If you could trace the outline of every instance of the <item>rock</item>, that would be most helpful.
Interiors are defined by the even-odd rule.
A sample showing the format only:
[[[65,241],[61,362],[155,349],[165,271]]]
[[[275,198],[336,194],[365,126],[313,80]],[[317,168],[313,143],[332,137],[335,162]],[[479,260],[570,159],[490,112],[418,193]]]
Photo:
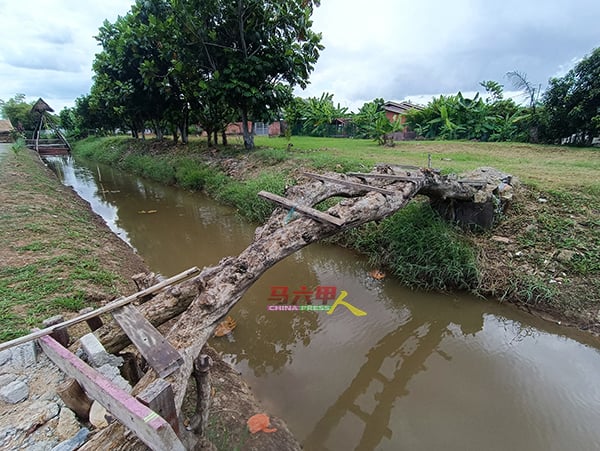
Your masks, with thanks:
[[[56,431],[57,436],[60,441],[66,440],[72,437],[77,434],[81,427],[78,421],[77,421],[75,413],[67,407],[63,407],[60,412],[58,425]]]
[[[105,408],[101,404],[96,401],[94,401],[90,410],[89,416],[89,420],[92,425],[99,429],[106,428],[112,420],[112,418]]]
[[[11,348],[11,364],[14,368],[19,369],[24,369],[28,368],[36,363],[36,357],[35,350],[33,342],[30,342]]]
[[[491,240],[497,242],[505,244],[509,244],[513,242],[513,240],[509,238],[500,236],[492,236]]]
[[[543,198],[539,198],[536,200],[540,203],[547,203],[548,201],[547,199]]]
[[[12,354],[10,349],[8,349],[1,352],[0,353],[0,366],[2,366],[9,361],[10,361],[11,357]]]
[[[27,450],[30,451],[50,451],[55,447],[56,443],[56,441],[38,441],[38,442],[30,444],[27,446]]]
[[[35,401],[25,408],[19,410],[17,414],[15,414],[11,420],[18,429],[27,432],[31,432],[52,419],[59,415],[60,408],[57,403],[39,401]]]
[[[90,431],[86,428],[81,428],[74,437],[62,442],[50,450],[53,451],[73,451],[77,449],[84,444],[87,439]]]
[[[555,256],[554,258],[558,261],[564,263],[569,263],[577,254],[577,252],[569,250],[560,250]]]
[[[96,369],[99,372],[111,381],[115,385],[121,389],[129,393],[132,391],[132,388],[128,381],[122,377],[118,368],[109,364],[106,364]]]
[[[16,380],[6,385],[0,389],[0,399],[5,402],[11,404],[16,404],[25,400],[29,395],[29,390],[28,385],[21,381]]]
[[[123,359],[108,353],[93,333],[89,333],[80,338],[80,342],[87,358],[88,363],[95,367],[100,367],[106,364],[109,364],[115,366],[119,366],[123,364]]]
[[[9,384],[17,379],[17,376],[13,374],[4,374],[0,376],[0,388],[1,388]]]

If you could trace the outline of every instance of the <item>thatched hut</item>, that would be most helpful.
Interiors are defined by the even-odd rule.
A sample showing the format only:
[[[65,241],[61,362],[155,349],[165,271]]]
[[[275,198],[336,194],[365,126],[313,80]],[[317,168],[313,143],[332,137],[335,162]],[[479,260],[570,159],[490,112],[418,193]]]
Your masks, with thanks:
[[[39,98],[38,100],[33,106],[31,110],[32,113],[34,113],[54,112],[54,111],[42,98]]]
[[[0,142],[10,142],[12,141],[11,137],[11,133],[14,129],[13,125],[9,119],[0,119]]]

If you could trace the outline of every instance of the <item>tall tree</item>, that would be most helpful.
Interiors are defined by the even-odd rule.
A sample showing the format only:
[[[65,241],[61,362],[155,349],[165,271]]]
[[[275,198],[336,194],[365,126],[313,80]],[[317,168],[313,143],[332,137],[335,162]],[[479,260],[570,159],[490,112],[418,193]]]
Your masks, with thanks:
[[[260,118],[278,111],[291,100],[291,87],[298,85],[304,88],[319,56],[321,35],[313,31],[311,17],[313,9],[319,2],[307,0],[195,0],[189,1],[173,0],[173,6],[182,31],[189,32],[196,45],[198,54],[202,55],[202,61],[198,61],[198,66],[206,75],[204,82],[208,89],[219,92],[229,105],[237,111],[242,121],[244,144],[248,150],[254,147],[253,133],[248,124],[251,118]]]
[[[36,124],[35,120],[31,114],[32,103],[28,103],[25,101],[26,95],[20,93],[11,98],[6,101],[0,100],[0,110],[2,117],[9,119],[16,129],[21,128],[24,130],[32,130],[35,128]]]
[[[596,48],[591,54],[583,59],[563,77],[551,79],[547,90],[544,95],[543,101],[548,114],[548,139],[555,141],[575,134],[577,143],[589,145],[594,137],[600,135],[600,48]]]

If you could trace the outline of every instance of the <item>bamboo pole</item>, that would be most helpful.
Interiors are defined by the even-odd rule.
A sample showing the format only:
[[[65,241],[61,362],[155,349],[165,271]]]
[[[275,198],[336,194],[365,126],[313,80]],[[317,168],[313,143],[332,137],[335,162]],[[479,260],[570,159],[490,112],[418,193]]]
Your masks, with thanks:
[[[25,336],[14,339],[0,344],[0,351],[49,335],[59,329],[68,327],[120,308],[134,301],[161,290],[172,284],[183,280],[200,272],[199,268],[194,267],[163,281],[146,289],[129,296],[120,298],[100,308],[55,325],[33,332]]]

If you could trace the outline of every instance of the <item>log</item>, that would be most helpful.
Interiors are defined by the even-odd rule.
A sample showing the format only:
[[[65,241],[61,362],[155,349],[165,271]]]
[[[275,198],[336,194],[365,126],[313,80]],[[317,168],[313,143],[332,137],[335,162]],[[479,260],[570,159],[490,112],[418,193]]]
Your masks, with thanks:
[[[56,391],[67,407],[77,414],[78,417],[84,421],[88,420],[92,402],[83,390],[78,382],[73,378],[69,378],[58,387]]]
[[[331,227],[306,216],[301,216],[294,221],[286,224],[287,211],[280,209],[275,210],[267,222],[256,230],[254,241],[238,256],[224,258],[217,266],[203,270],[201,274],[190,281],[177,285],[180,292],[178,302],[190,302],[185,314],[181,315],[166,336],[169,341],[180,353],[184,361],[178,371],[164,379],[173,386],[176,409],[180,412],[187,386],[193,371],[193,363],[212,334],[216,326],[252,285],[268,269],[279,261],[311,243],[332,236],[340,231],[356,227],[371,221],[381,220],[402,208],[416,195],[426,182],[424,177],[411,183],[400,183],[394,187],[394,194],[386,196],[375,192],[364,193],[364,188],[345,187],[345,195],[349,197],[327,211],[347,220],[339,227]],[[287,192],[288,199],[296,204],[311,206],[339,193],[340,185],[329,182],[311,182],[306,184],[292,187]],[[94,438],[95,446],[104,446],[108,443],[119,443],[122,450],[135,445],[135,438],[123,435],[123,428],[111,425]],[[142,391],[157,378],[154,372],[148,372],[134,389],[134,394]],[[173,300],[170,294],[163,292],[142,308],[150,304],[161,305]]]
[[[210,369],[213,363],[210,356],[202,354],[194,361],[193,374],[195,380],[197,396],[196,401],[196,413],[191,423],[191,427],[194,432],[200,436],[204,436],[207,429],[211,399],[211,392]]]

